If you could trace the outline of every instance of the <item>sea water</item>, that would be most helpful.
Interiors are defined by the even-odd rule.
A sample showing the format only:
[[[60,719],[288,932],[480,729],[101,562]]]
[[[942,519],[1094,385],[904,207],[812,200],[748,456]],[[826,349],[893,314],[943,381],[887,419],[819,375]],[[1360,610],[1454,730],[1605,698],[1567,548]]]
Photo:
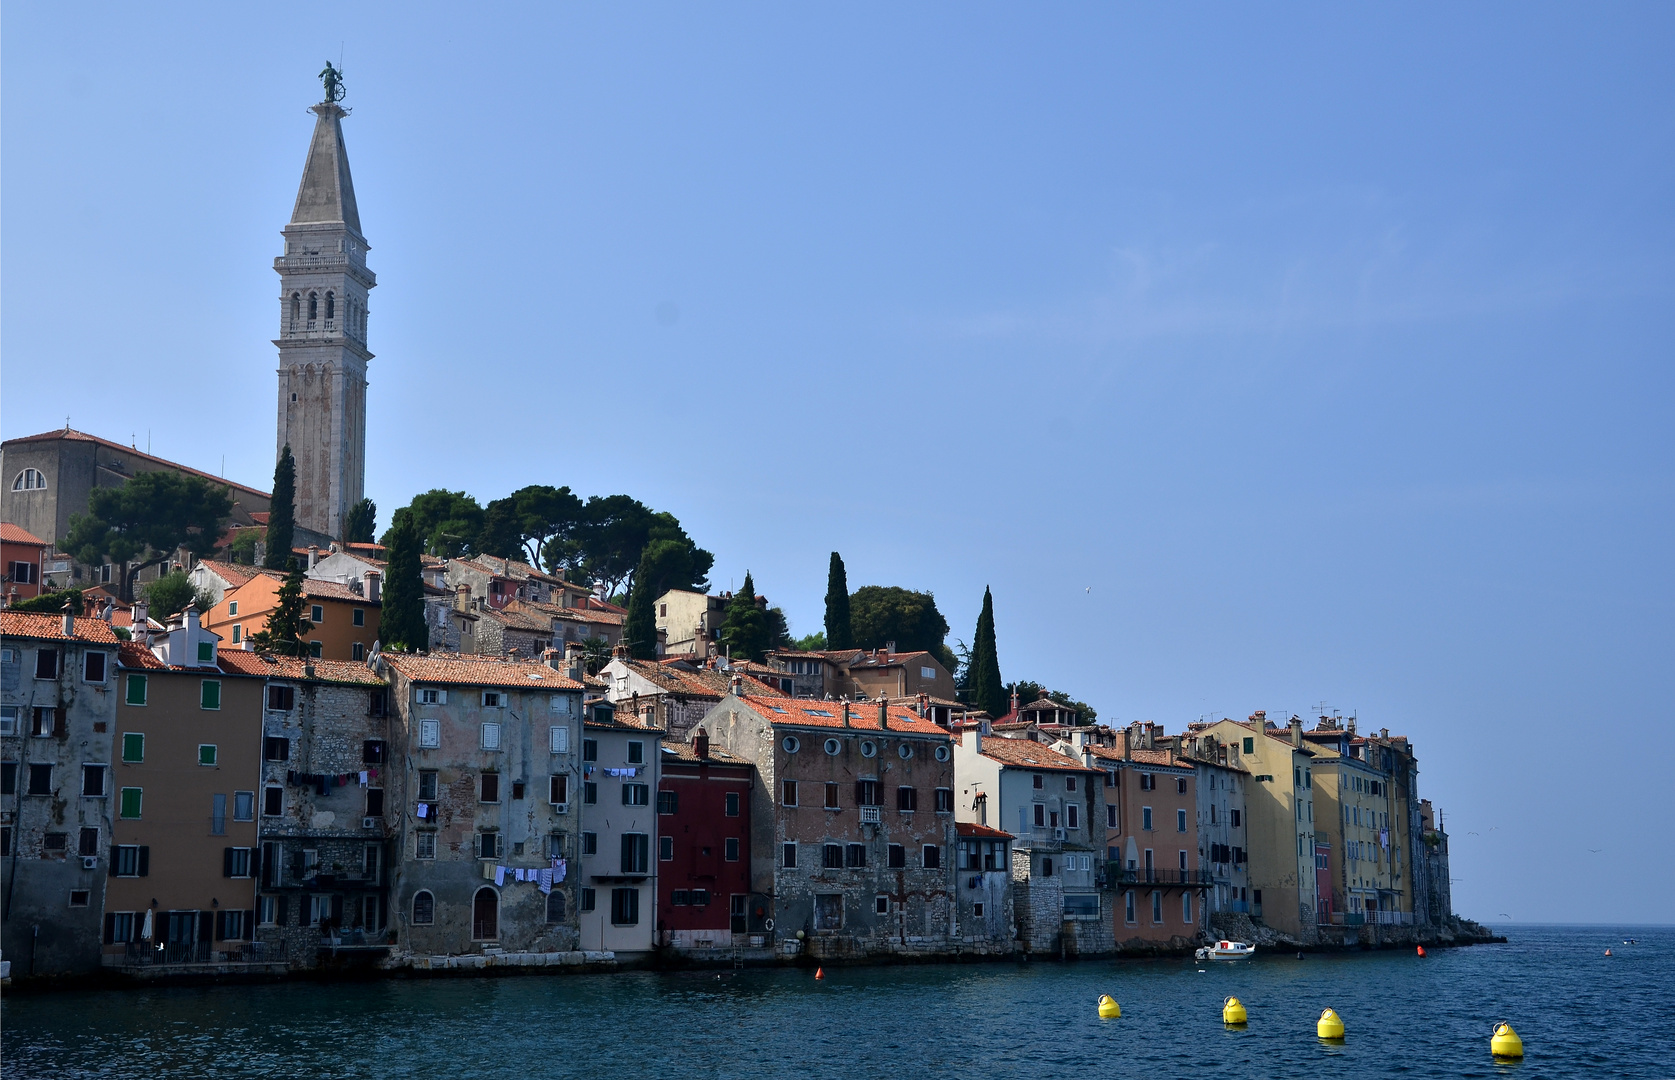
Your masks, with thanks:
[[[537,1078],[874,1077],[896,1080],[1043,1077],[1675,1077],[1675,928],[1506,926],[1507,944],[1431,950],[1425,959],[1408,950],[1333,954],[1269,954],[1247,961],[1049,961],[883,967],[828,967],[821,981],[803,969],[398,980],[6,995],[0,1069],[6,1078],[145,1077],[338,1077]],[[1519,1064],[1496,1063],[1488,1053],[1492,1025],[1509,1020],[1524,1040],[1527,1057]],[[1343,1016],[1348,1036],[1335,1045],[1315,1038],[1314,1021],[1327,1005]],[[1248,1028],[1225,1029],[1219,1007],[1232,994],[1250,1010]],[[1122,1004],[1121,1019],[1099,1020],[1096,999],[1107,992]]]

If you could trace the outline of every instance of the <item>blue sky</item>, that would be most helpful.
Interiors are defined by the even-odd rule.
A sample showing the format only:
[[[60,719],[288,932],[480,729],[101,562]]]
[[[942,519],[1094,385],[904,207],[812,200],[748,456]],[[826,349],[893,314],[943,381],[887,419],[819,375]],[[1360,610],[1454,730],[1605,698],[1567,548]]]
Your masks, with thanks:
[[[277,280],[271,269],[303,163],[323,61],[341,56],[353,115],[344,123],[373,270],[368,486],[382,517],[417,491],[444,485],[489,499],[534,481],[634,496],[675,513],[717,558],[716,586],[751,572],[800,634],[819,628],[828,552],[843,552],[852,581],[933,589],[958,638],[969,639],[985,584],[995,591],[1002,673],[1064,688],[1116,722],[1340,710],[1418,741],[1422,785],[1452,829],[1456,907],[1477,918],[1665,920],[1675,869],[1643,840],[1667,814],[1657,748],[1671,732],[1672,316],[1672,29],[1668,6],[1005,6],[332,7],[313,16],[238,5],[86,8],[9,4],[0,49],[4,389],[0,421],[9,436],[71,424],[264,487],[272,470]]]

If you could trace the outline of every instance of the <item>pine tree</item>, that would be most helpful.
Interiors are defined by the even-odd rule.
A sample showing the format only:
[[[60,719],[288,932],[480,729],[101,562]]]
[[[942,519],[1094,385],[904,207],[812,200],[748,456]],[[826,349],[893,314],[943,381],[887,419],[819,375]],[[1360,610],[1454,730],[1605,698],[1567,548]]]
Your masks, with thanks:
[[[1005,714],[1009,705],[999,669],[996,646],[992,594],[986,586],[982,609],[977,622],[971,655],[969,679],[972,704],[996,718]]]
[[[839,553],[832,551],[829,564],[828,587],[825,599],[825,630],[826,648],[833,650],[849,649],[854,647],[854,636],[851,623],[850,596],[847,586],[846,571]]]
[[[729,603],[722,627],[722,638],[732,659],[761,661],[768,643],[769,629],[765,614],[757,605],[752,577],[747,570],[743,585]]]
[[[295,463],[288,443],[283,448],[275,469],[266,540],[266,551],[264,566],[269,569],[282,570],[291,562],[295,516]]]
[[[289,562],[289,570],[278,593],[275,607],[269,614],[264,630],[252,636],[252,642],[258,651],[289,656],[303,656],[308,654],[310,648],[304,638],[314,627],[304,616],[304,573],[293,558]]]
[[[429,630],[425,621],[421,559],[422,540],[409,515],[397,514],[394,524],[384,538],[388,548],[387,579],[384,585],[380,618],[380,648],[406,651],[429,650]]]
[[[375,538],[377,509],[375,502],[369,498],[363,498],[351,508],[345,519],[343,530],[343,540],[347,543],[373,543]]]

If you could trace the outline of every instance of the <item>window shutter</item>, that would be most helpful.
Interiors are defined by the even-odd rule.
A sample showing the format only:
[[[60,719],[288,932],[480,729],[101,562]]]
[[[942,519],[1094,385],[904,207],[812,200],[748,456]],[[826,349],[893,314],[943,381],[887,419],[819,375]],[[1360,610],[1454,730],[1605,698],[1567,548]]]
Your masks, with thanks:
[[[287,924],[288,920],[288,897],[282,895],[277,897],[276,908],[276,920],[277,924],[282,926]]]
[[[253,933],[254,929],[255,913],[254,909],[246,909],[243,914],[243,940],[248,941],[253,941],[254,937]]]
[[[114,938],[116,917],[115,913],[106,913],[104,923],[104,944],[115,944]]]
[[[145,845],[139,846],[138,865],[138,876],[145,877],[149,875],[149,846]]]
[[[262,882],[262,856],[263,850],[261,845],[251,847],[249,856],[250,866],[250,877],[258,882]]]
[[[201,911],[199,914],[199,936],[201,940],[208,940],[213,930],[213,912],[209,911]]]
[[[215,927],[214,936],[217,939],[225,939],[226,935],[227,911],[215,911],[214,916]]]
[[[229,847],[224,847],[223,870],[223,876],[230,878],[232,875],[233,863],[233,848]]]
[[[108,876],[113,877],[117,875],[117,868],[119,848],[114,842],[110,848],[108,862]]]

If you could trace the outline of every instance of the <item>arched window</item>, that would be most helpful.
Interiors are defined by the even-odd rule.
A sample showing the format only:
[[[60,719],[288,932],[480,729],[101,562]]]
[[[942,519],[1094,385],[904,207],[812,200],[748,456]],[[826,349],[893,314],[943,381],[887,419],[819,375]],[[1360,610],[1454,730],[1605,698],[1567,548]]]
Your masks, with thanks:
[[[317,294],[311,293],[308,299],[308,319],[313,320],[318,317],[318,298]]]
[[[43,474],[32,468],[27,468],[18,474],[12,487],[14,491],[36,490],[45,489],[47,485]]]
[[[416,925],[428,925],[434,922],[434,898],[431,892],[422,890],[414,895],[412,903],[412,922]]]
[[[326,295],[326,312],[325,317],[329,320],[335,318],[335,292],[328,291]]]
[[[290,318],[294,321],[301,317],[300,305],[301,301],[300,294],[293,292],[291,299],[291,305]]]
[[[563,892],[555,890],[547,895],[546,920],[548,924],[554,924],[563,923],[565,916],[566,904]]]
[[[492,888],[486,886],[479,889],[474,896],[473,905],[472,935],[474,940],[495,940],[498,936],[498,896]]]

